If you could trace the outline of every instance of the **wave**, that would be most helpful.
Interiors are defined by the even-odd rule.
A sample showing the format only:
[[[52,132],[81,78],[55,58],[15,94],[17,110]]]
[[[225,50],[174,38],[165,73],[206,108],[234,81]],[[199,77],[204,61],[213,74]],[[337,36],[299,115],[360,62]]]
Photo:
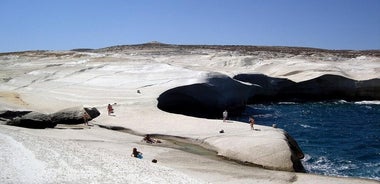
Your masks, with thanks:
[[[324,156],[315,157],[315,158],[308,154],[305,154],[304,159],[302,159],[302,163],[307,172],[320,174],[330,176],[348,177],[351,175],[347,173],[347,171],[356,172],[360,172],[357,177],[369,179],[380,180],[379,174],[380,172],[380,163],[363,163],[363,166],[369,170],[361,170],[362,165],[360,164],[358,165],[349,160],[330,160],[328,157]]]
[[[309,125],[303,124],[299,124],[301,127],[306,128],[317,128]]]
[[[335,104],[343,104],[350,103],[348,101],[344,100],[338,100],[340,101],[336,101]]]
[[[295,102],[280,102],[277,104],[284,105],[293,105],[298,103]]]
[[[312,157],[308,154],[305,154],[303,159],[301,160],[305,162],[306,162],[310,160],[311,158]]]
[[[255,115],[255,117],[266,118],[276,118],[276,115],[270,114],[257,114],[259,115]]]
[[[364,163],[364,165],[368,168],[374,168],[373,172],[372,173],[369,177],[365,177],[363,178],[368,178],[378,180],[380,181],[380,163]]]
[[[343,164],[339,166],[335,165],[334,162],[325,156],[321,156],[316,158],[314,158],[306,153],[305,159],[303,160],[303,164],[307,172],[320,174],[332,176],[347,176],[343,174],[339,171],[345,170],[349,168],[351,168],[355,166],[354,164],[350,165],[351,164]]]
[[[358,102],[355,102],[355,104],[364,105],[380,105],[380,101],[362,101]]]
[[[358,177],[378,180],[380,175],[380,165],[376,165],[379,161],[380,152],[379,149],[379,134],[378,123],[380,106],[371,104],[380,104],[380,101],[347,102],[348,101],[331,101],[307,103],[299,103],[292,105],[268,104],[258,104],[248,106],[246,113],[253,114],[258,124],[270,126],[274,124],[290,133],[298,142],[306,157],[302,161],[307,172],[321,175]],[[247,116],[243,121],[247,122]]]

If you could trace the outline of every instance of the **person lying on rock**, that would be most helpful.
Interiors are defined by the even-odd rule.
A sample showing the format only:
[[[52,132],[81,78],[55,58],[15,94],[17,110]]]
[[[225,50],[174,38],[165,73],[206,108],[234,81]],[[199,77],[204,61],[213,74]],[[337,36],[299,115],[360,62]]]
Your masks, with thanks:
[[[162,141],[151,138],[149,134],[148,134],[143,138],[143,142],[144,141],[147,143],[153,144],[154,143],[162,143],[160,142]]]

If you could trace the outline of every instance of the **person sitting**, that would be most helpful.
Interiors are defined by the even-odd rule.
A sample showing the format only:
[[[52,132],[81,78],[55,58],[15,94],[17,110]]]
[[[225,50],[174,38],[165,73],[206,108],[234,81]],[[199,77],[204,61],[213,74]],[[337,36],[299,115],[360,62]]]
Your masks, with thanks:
[[[137,151],[137,148],[133,148],[133,152],[132,152],[131,156],[134,157],[141,159],[143,158],[142,154],[143,155],[141,152]]]

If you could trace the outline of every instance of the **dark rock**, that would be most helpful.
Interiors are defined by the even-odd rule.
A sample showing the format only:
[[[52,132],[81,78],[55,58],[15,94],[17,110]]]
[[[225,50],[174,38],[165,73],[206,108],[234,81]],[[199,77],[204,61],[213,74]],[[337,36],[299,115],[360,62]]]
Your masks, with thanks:
[[[54,123],[61,124],[79,124],[84,123],[83,115],[84,109],[81,107],[72,107],[74,108],[70,108],[62,110],[61,110],[52,114],[51,113],[51,118]]]
[[[224,75],[218,74],[212,74],[208,80],[204,83],[195,84],[174,88],[167,91],[160,95],[158,99],[158,108],[165,111],[197,117],[210,118],[221,118],[224,110],[228,111],[229,115],[237,115],[243,111],[246,104],[246,100],[250,94],[251,88],[247,85],[245,85]]]
[[[97,108],[94,107],[92,108],[85,107],[84,110],[90,115],[91,119],[88,120],[94,119],[100,115],[100,113]]]
[[[347,78],[341,76],[333,75],[324,75],[317,78],[302,82],[298,83],[292,88],[284,88],[283,90],[289,94],[291,94],[294,98],[298,98],[304,101],[315,101],[338,100],[354,101],[369,100],[380,100],[380,79],[375,79],[363,81],[358,81]]]
[[[79,124],[84,123],[83,114],[86,111],[90,116],[89,121],[99,116],[100,112],[95,108],[89,108],[75,107],[73,108],[65,109],[49,115],[44,114],[36,112],[28,111],[8,111],[10,110],[0,112],[0,124],[3,124],[23,127],[30,128],[40,128],[38,129],[47,128],[54,128],[58,124]]]
[[[380,100],[380,79],[375,79],[363,81],[358,81],[340,76],[330,74],[321,76],[314,79],[296,83],[287,79],[278,78],[274,78],[259,74],[238,74],[234,79],[254,84],[252,87],[253,91],[248,101],[250,103],[265,103],[285,101],[307,102],[312,101],[344,100],[350,101],[371,100]]]
[[[8,119],[2,118],[0,116],[0,125],[6,125],[9,120]]]
[[[356,87],[355,96],[361,98],[358,100],[379,100],[380,98],[380,79],[370,79],[372,80],[360,81],[356,82]]]
[[[291,158],[293,165],[293,167],[294,171],[299,172],[305,172],[305,168],[303,166],[300,160],[304,158],[304,154],[298,144],[294,138],[290,136],[287,132],[284,132],[285,137],[286,135],[288,145],[291,150],[292,156],[291,154]]]
[[[9,119],[9,120],[14,118],[16,117],[20,117],[33,111],[16,111],[6,110],[4,111],[0,111],[0,117],[2,118]]]
[[[252,104],[259,103],[263,103],[281,101],[288,98],[286,94],[283,89],[286,88],[293,88],[296,84],[296,83],[288,79],[281,78],[277,78],[269,77],[265,75],[261,74],[239,74],[234,77],[234,79],[241,81],[246,82],[253,84],[250,96],[247,101]],[[292,96],[289,98],[293,98]]]
[[[339,100],[343,99],[346,100],[350,100],[354,99],[355,95],[356,88],[355,81],[341,76],[331,75],[324,75],[310,80],[297,83],[295,86],[284,88],[283,89],[287,94],[304,101],[314,101],[335,100]]]
[[[372,100],[380,100],[380,79],[375,79],[363,81],[358,81],[335,75],[325,75],[309,80],[297,83],[288,79],[268,77],[262,74],[241,74],[237,75],[232,79],[227,76],[220,74],[211,74],[208,80],[204,83],[195,84],[173,88],[161,94],[158,99],[158,108],[165,111],[175,113],[204,118],[220,118],[223,111],[227,110],[230,116],[236,116],[244,110],[246,104],[265,103],[279,102],[284,101],[303,102],[318,101],[341,100],[351,101]],[[241,83],[241,82],[250,83],[251,85]]]
[[[56,124],[52,122],[49,115],[44,114],[36,112],[30,112],[20,117],[16,117],[6,123],[8,125],[18,126],[22,127],[31,128],[43,129],[44,128],[52,128],[56,126]]]
[[[91,117],[87,120],[89,121],[99,116],[100,114],[100,112],[95,108],[90,108],[76,107],[72,107],[74,108],[70,108],[62,110],[52,114],[51,115],[52,122],[53,122],[57,124],[80,124],[84,123],[83,114],[85,112],[87,112],[90,116]]]

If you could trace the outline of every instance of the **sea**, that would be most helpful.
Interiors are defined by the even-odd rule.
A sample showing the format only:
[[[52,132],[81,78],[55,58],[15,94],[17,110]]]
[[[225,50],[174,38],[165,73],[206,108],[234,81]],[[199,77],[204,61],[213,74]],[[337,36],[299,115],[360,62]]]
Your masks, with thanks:
[[[347,102],[345,101],[334,101],[332,102],[324,102],[302,103],[285,102],[272,104],[257,104],[247,106],[242,116],[236,118],[236,120],[243,121],[248,123],[248,116],[253,115],[257,124],[271,126],[275,124],[280,128],[288,132],[297,142],[304,153],[305,157],[302,162],[306,170],[305,172],[332,176],[355,177],[380,180],[380,101]]]

